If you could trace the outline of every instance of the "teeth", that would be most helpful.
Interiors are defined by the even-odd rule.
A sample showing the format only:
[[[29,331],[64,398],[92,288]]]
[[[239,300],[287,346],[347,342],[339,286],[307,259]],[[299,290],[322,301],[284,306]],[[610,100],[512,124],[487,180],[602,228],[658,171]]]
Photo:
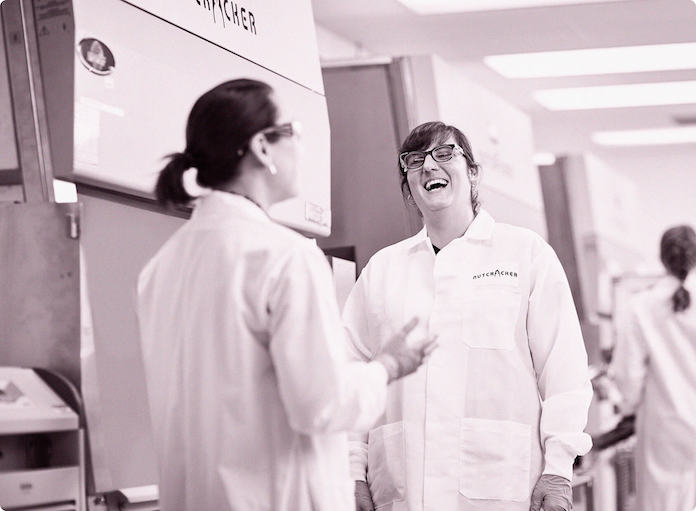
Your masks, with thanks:
[[[424,184],[424,188],[428,191],[432,191],[433,189],[440,188],[444,187],[448,185],[448,181],[444,179],[440,178],[436,178],[434,179],[429,180]]]

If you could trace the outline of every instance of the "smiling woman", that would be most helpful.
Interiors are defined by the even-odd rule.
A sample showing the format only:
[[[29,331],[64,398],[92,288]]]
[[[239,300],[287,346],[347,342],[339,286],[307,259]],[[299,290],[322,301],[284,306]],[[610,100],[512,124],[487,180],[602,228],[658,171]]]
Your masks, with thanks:
[[[357,511],[404,509],[420,511],[424,509],[538,511],[542,505],[549,511],[570,510],[572,466],[575,456],[587,452],[592,442],[583,431],[592,394],[585,349],[566,276],[552,248],[536,232],[497,222],[479,204],[478,192],[480,169],[467,138],[458,128],[436,121],[417,126],[406,138],[398,155],[403,199],[421,213],[425,227],[419,234],[378,251],[364,268],[344,307],[344,318],[349,334],[349,349],[356,359],[370,360],[379,355],[383,343],[406,317],[418,316],[420,335],[438,336],[440,349],[432,354],[426,367],[388,389],[386,415],[367,435],[354,437],[351,446],[352,475],[356,482]]]
[[[399,168],[401,179],[401,191],[406,203],[415,206],[422,217],[437,218],[446,207],[454,205],[453,209],[447,211],[448,215],[455,214],[467,225],[480,210],[478,186],[480,168],[474,157],[470,142],[464,134],[454,126],[448,126],[441,122],[429,122],[420,125],[412,131],[402,144],[399,159]]]

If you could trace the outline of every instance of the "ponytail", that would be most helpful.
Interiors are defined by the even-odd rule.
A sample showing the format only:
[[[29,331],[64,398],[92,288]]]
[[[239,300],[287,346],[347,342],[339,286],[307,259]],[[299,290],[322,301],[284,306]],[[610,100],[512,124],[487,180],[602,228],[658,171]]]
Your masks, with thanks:
[[[160,174],[155,189],[156,198],[162,204],[168,206],[180,206],[189,204],[194,198],[184,189],[183,178],[185,171],[192,167],[197,168],[196,181],[203,188],[220,189],[237,179],[240,174],[240,163],[247,153],[249,141],[253,135],[276,124],[278,111],[272,95],[274,90],[267,84],[256,80],[242,78],[225,82],[208,91],[197,99],[189,114],[186,129],[186,152],[168,155],[169,161]]]
[[[689,291],[682,285],[675,291],[672,297],[673,312],[680,312],[685,310],[689,308],[691,300]]]
[[[191,157],[187,152],[183,153],[175,153],[168,155],[169,161],[161,171],[158,178],[155,189],[155,194],[158,202],[163,205],[168,206],[185,206],[194,198],[185,191],[183,183],[183,176],[184,172],[195,165]]]
[[[661,260],[668,272],[680,281],[680,286],[675,292],[672,297],[672,307],[674,312],[680,312],[685,310],[690,307],[691,299],[690,294],[683,284],[688,274],[696,265],[696,234],[690,226],[683,225],[668,229],[663,235],[661,241]]]

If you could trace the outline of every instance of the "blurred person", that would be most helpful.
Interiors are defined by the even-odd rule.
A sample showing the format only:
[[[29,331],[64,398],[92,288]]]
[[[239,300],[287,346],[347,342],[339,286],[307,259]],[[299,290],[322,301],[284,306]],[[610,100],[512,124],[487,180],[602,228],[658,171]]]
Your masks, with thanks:
[[[539,235],[526,229],[496,222],[480,205],[478,188],[480,171],[467,138],[456,127],[430,121],[415,128],[400,146],[399,169],[404,200],[417,208],[426,225],[419,234],[376,252],[363,270],[344,307],[344,317],[354,358],[372,360],[406,317],[419,316],[421,335],[438,335],[439,348],[419,371],[389,386],[385,417],[367,435],[351,439],[351,466],[358,510],[402,511],[447,510],[559,511],[572,509],[571,481],[574,458],[590,450],[591,440],[584,430],[592,394],[584,342],[566,276],[554,251]]]
[[[290,120],[268,84],[243,78],[226,82],[203,94],[192,107],[186,127],[186,150],[172,155],[159,176],[155,192],[160,204],[180,206],[193,200],[182,183],[184,173],[195,167],[197,184],[212,190],[197,203],[190,219],[161,248],[141,272],[138,284],[138,315],[154,438],[159,465],[161,510],[309,511],[354,509],[346,430],[369,427],[383,413],[387,383],[416,369],[433,343],[406,339],[417,319],[394,334],[388,347],[373,364],[347,361],[343,329],[327,262],[314,242],[272,221],[266,212],[270,205],[298,194],[298,124]]]
[[[624,321],[620,321],[619,336],[612,362],[611,371],[623,398],[620,409],[623,416],[636,415],[636,465],[637,509],[644,511],[691,511],[696,505],[696,312],[692,302],[696,286],[696,234],[691,227],[683,225],[669,229],[663,234],[660,246],[661,260],[668,274],[650,289],[638,294],[630,303]]]

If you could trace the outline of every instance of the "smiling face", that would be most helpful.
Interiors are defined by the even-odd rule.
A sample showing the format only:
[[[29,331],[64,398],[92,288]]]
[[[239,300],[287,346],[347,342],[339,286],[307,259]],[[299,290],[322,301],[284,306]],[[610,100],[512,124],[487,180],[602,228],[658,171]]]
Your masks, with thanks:
[[[431,154],[426,155],[423,165],[420,169],[407,171],[407,182],[416,205],[425,218],[430,213],[453,207],[461,208],[462,207],[471,208],[471,184],[469,177],[467,161],[462,152],[456,149],[451,159],[443,162],[437,162]],[[441,145],[454,144],[459,146],[452,135],[443,141],[433,140],[424,151],[429,151]]]

